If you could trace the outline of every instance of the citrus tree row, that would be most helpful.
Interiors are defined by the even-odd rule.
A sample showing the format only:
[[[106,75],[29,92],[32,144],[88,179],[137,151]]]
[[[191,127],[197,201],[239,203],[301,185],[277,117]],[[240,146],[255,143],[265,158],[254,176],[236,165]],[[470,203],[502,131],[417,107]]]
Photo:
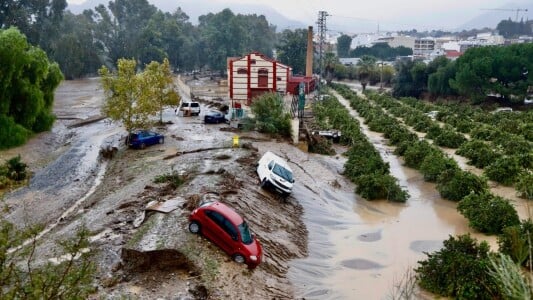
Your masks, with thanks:
[[[420,262],[416,269],[418,285],[432,292],[444,296],[467,299],[500,299],[509,297],[508,290],[505,285],[505,279],[498,275],[502,272],[508,275],[514,270],[515,278],[520,281],[522,271],[513,268],[514,264],[525,266],[531,263],[531,242],[533,238],[533,223],[529,220],[520,221],[516,211],[508,200],[491,194],[484,178],[461,170],[455,161],[443,153],[441,149],[418,138],[396,119],[387,115],[381,107],[374,106],[369,101],[358,96],[345,86],[335,85],[335,89],[345,98],[350,100],[351,105],[364,117],[369,126],[383,133],[392,145],[396,146],[395,154],[403,156],[406,165],[418,169],[424,176],[425,180],[437,183],[437,189],[443,198],[458,201],[458,211],[468,219],[471,227],[488,234],[498,234],[499,253],[491,252],[487,242],[479,242],[467,235],[452,237],[445,241],[442,249],[428,255],[427,259]],[[503,260],[493,259],[497,257],[508,257],[511,262],[509,269],[502,268]],[[370,96],[374,99],[379,96]]]
[[[391,97],[374,95],[370,97],[377,103],[395,116],[403,119],[405,123],[417,131],[427,133],[426,138],[432,139],[436,145],[452,148],[459,148],[455,153],[469,159],[468,163],[484,170],[484,174],[490,179],[505,185],[514,185],[520,196],[527,199],[533,199],[533,158],[532,143],[528,141],[522,136],[502,131],[491,125],[473,121],[468,114],[458,116],[451,112],[439,111],[436,119],[444,122],[445,126],[441,127],[424,113],[429,109],[435,109],[435,105],[427,104],[413,98],[403,98],[398,101]],[[466,139],[460,132],[470,133],[470,139]]]
[[[344,175],[357,185],[356,189],[356,193],[368,200],[381,199],[385,199],[397,202],[405,202],[408,197],[408,193],[400,188],[398,184],[397,179],[390,175],[390,168],[389,164],[384,162],[379,153],[361,131],[357,120],[350,116],[348,111],[338,101],[335,97],[331,96],[322,101],[315,104],[313,108],[314,114],[318,124],[323,128],[337,128],[342,131],[341,143],[350,147],[347,153],[348,159],[344,167]]]

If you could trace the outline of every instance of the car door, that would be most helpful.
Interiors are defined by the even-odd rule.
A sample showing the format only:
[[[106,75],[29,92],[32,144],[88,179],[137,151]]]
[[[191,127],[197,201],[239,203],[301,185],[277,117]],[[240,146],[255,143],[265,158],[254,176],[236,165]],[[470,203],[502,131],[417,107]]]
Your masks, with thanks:
[[[215,211],[210,210],[206,210],[205,213],[207,217],[206,220],[208,222],[207,226],[203,226],[203,230],[205,235],[218,246],[227,253],[231,253],[231,247],[230,242],[231,238],[225,229],[225,219],[223,215]]]

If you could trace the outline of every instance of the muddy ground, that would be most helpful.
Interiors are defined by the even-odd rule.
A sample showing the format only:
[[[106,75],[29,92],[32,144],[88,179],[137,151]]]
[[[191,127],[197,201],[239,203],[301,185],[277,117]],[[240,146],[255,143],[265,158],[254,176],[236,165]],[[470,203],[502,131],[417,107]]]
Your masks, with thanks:
[[[168,123],[154,129],[166,135],[165,143],[142,150],[127,149],[123,143],[125,132],[120,125],[101,119],[99,107],[104,99],[97,79],[63,82],[57,90],[54,110],[58,118],[52,131],[38,135],[25,146],[0,152],[0,161],[20,154],[34,174],[28,186],[8,194],[4,200],[8,208],[6,218],[21,227],[30,224],[44,224],[45,228],[39,240],[38,257],[41,262],[56,256],[55,240],[70,236],[83,224],[91,230],[91,251],[98,269],[92,299],[379,299],[395,298],[395,287],[403,275],[429,252],[439,249],[450,235],[470,233],[495,245],[495,238],[472,232],[467,221],[455,209],[456,203],[441,199],[433,184],[425,182],[418,171],[403,166],[402,160],[391,154],[393,150],[381,135],[370,131],[363,124],[363,130],[391,168],[391,172],[412,195],[405,204],[363,200],[354,193],[355,187],[342,176],[345,148],[336,146],[336,155],[326,156],[307,153],[285,140],[274,140],[260,134],[239,132],[225,124],[207,125],[202,122],[203,113],[222,100],[217,97],[203,104],[200,117],[176,117],[173,107],[165,110],[163,118]],[[237,264],[209,241],[187,232],[187,216],[198,203],[206,199],[217,199],[229,204],[246,219],[264,247],[265,260],[255,271]],[[294,170],[296,181],[293,193],[286,201],[260,188],[254,166],[260,155],[268,150],[273,151],[286,159]],[[151,204],[172,200],[177,208],[167,214],[146,209]],[[184,182],[178,186],[153,181],[160,175],[173,175]],[[111,160],[100,156],[102,146],[116,147],[117,151]],[[240,136],[239,147],[231,147],[234,135]],[[208,82],[192,82],[196,92]],[[206,87],[205,92],[219,88]]]

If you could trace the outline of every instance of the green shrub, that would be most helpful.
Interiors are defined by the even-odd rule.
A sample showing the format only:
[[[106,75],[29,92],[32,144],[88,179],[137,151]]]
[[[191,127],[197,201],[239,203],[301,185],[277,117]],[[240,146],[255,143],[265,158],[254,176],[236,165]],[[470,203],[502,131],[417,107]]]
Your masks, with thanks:
[[[498,299],[499,293],[497,285],[493,278],[489,275],[488,268],[490,264],[489,257],[490,246],[484,241],[478,244],[477,241],[468,235],[462,235],[457,237],[451,237],[443,243],[444,245],[442,249],[431,254],[427,254],[428,258],[423,261],[419,261],[419,267],[415,269],[419,285],[423,288],[433,293],[443,296],[458,299]]]
[[[27,170],[27,165],[21,161],[21,159],[20,155],[17,156],[12,158],[7,161],[6,164],[8,171],[7,177],[12,180],[17,181],[21,181],[25,179],[26,179],[27,175],[26,168]]]
[[[41,112],[36,118],[36,120],[32,127],[33,132],[42,132],[47,131],[51,129],[56,118],[55,116],[47,112],[41,111]]]
[[[255,124],[259,132],[287,137],[291,137],[291,127],[290,114],[285,112],[283,102],[279,95],[272,93],[267,93],[255,99],[251,105],[251,109],[255,117]]]
[[[425,138],[431,139],[435,139],[437,137],[441,134],[443,129],[437,124],[433,123],[427,130],[427,134],[426,134]]]
[[[175,189],[183,184],[186,180],[185,176],[181,175],[175,172],[171,172],[173,173],[162,174],[164,175],[159,175],[154,178],[154,183],[167,183],[174,189]]]
[[[501,135],[503,136],[497,138],[497,139],[493,140],[493,143],[501,146],[504,152],[509,155],[517,155],[527,153],[529,153],[533,147],[532,144],[521,137],[516,135],[506,134]]]
[[[495,139],[503,134],[502,132],[490,126],[484,125],[482,125],[472,129],[470,136],[473,138],[487,141],[491,141]]]
[[[498,152],[494,151],[492,147],[484,141],[476,139],[473,139],[462,144],[456,152],[456,154],[463,156],[470,159],[469,163],[479,168],[483,168],[487,166],[501,156]]]
[[[14,147],[19,146],[25,143],[29,137],[30,132],[22,126],[18,124],[16,124],[12,117],[8,117],[0,114],[0,149],[6,149]]]
[[[411,144],[406,150],[404,154],[404,160],[406,165],[413,168],[419,169],[425,157],[434,151],[438,151],[432,147],[427,141],[423,140]]]
[[[515,263],[524,266],[528,265],[530,260],[530,249],[533,245],[530,244],[533,243],[533,223],[530,218],[529,220],[524,220],[517,225],[507,227],[503,229],[502,234],[498,236],[498,240],[499,252],[510,256]]]
[[[443,128],[440,134],[434,138],[434,141],[437,145],[450,148],[459,148],[466,140],[466,139],[462,134],[457,132],[451,128],[450,127],[447,127]]]
[[[511,185],[516,182],[520,174],[523,170],[521,166],[518,158],[514,156],[504,156],[497,159],[485,168],[485,175],[490,179],[505,185]]]
[[[395,178],[387,174],[368,174],[366,175],[362,175],[357,178],[357,182],[356,193],[368,200],[381,199],[385,199],[390,201],[399,202],[404,202],[407,200],[408,194],[398,186],[397,181]]]
[[[473,228],[487,234],[500,234],[504,228],[510,226],[518,225],[520,222],[518,215],[514,207],[509,202],[509,201],[501,197],[493,195],[488,192],[478,194],[472,193],[459,202],[457,210],[469,220],[469,225]]]
[[[487,182],[483,177],[479,177],[466,171],[454,169],[450,169],[441,173],[437,180],[437,189],[442,197],[454,201],[459,201],[472,192],[478,194],[485,192],[488,188]]]
[[[420,171],[423,175],[425,180],[431,182],[436,182],[438,178],[443,172],[448,171],[458,171],[459,167],[454,159],[447,157],[441,152],[433,151],[426,156],[420,166]]]
[[[525,172],[521,174],[518,178],[518,181],[516,185],[516,189],[521,197],[529,200],[533,200],[533,172],[529,171],[530,172]]]

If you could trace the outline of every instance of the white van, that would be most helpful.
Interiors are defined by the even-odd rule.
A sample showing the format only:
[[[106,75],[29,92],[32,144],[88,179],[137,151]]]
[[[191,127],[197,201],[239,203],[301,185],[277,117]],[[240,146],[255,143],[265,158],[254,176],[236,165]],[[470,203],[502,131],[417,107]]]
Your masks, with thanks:
[[[198,116],[200,113],[200,103],[196,102],[182,102],[178,111],[177,112],[177,113],[181,112],[183,116]]]
[[[283,195],[291,194],[293,185],[295,181],[293,178],[293,173],[287,162],[280,157],[269,151],[267,151],[258,162],[257,171],[262,187],[270,186]]]

